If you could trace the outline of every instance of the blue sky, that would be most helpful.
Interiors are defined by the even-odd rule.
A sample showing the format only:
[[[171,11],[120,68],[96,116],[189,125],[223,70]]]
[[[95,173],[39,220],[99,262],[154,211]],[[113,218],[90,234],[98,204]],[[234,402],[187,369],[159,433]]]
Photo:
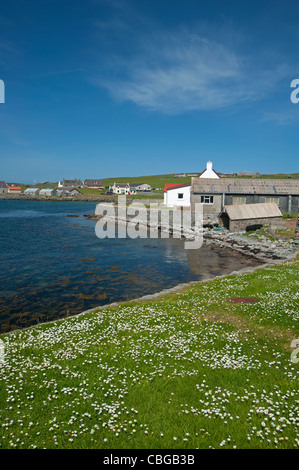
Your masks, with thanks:
[[[0,12],[0,78],[5,82],[5,103],[0,105],[0,180],[30,183],[44,181],[57,181],[63,178],[98,178],[202,171],[210,158],[216,171],[225,172],[248,170],[265,173],[284,172],[298,172],[299,136],[299,105],[291,102],[291,81],[299,77],[299,3],[293,1],[213,0],[2,0]]]

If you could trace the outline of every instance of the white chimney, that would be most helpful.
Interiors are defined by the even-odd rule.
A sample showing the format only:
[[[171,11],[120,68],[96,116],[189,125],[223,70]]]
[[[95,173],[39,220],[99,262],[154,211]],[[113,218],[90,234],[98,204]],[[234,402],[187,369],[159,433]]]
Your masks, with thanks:
[[[207,163],[206,168],[209,172],[210,171],[212,170],[212,162],[209,160]]]

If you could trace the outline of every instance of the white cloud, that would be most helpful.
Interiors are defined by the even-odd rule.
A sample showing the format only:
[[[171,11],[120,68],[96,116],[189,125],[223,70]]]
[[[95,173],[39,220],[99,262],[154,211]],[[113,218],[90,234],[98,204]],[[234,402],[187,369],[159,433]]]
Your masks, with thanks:
[[[289,111],[280,111],[276,112],[268,112],[263,114],[265,115],[261,118],[261,122],[273,122],[280,126],[289,125],[298,125],[298,113]]]
[[[261,69],[257,64],[257,60],[236,53],[229,47],[188,31],[180,31],[177,35],[153,34],[137,46],[138,50],[127,58],[114,56],[113,63],[109,63],[108,78],[97,77],[96,82],[109,91],[114,99],[120,102],[129,101],[150,110],[168,113],[179,113],[192,110],[212,110],[225,108],[259,99],[267,93],[289,71],[286,66]]]

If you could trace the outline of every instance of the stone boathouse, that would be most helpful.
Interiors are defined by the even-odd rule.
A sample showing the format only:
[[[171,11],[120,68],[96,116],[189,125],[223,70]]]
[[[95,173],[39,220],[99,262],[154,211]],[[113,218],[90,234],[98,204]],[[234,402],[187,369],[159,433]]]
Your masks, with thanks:
[[[217,220],[221,213],[226,210],[227,206],[263,203],[275,203],[281,212],[292,213],[299,213],[299,180],[293,179],[270,179],[252,178],[248,179],[230,178],[211,179],[203,178],[192,178],[191,187],[191,210],[194,211],[195,203],[203,203],[204,219]]]
[[[255,230],[266,225],[276,229],[282,226],[282,214],[276,203],[257,203],[255,204],[245,204],[225,206],[225,210],[220,214],[219,221],[219,225],[224,227],[232,231],[242,231]]]

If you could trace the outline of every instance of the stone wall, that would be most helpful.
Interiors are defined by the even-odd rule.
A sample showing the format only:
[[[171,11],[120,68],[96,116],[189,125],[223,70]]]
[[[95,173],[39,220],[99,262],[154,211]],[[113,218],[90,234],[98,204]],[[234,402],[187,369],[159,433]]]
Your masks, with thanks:
[[[229,230],[235,232],[245,231],[246,229],[250,229],[250,227],[259,226],[265,226],[269,225],[274,228],[277,228],[282,227],[282,217],[269,217],[267,218],[251,219],[233,220],[229,220]]]
[[[213,199],[213,204],[203,204],[203,211],[207,218],[208,217],[212,217],[219,214],[221,212],[222,208],[222,195],[212,194],[208,194],[212,196],[213,196],[214,200]],[[195,209],[195,203],[201,203],[201,196],[205,195],[209,195],[207,194],[191,194],[191,210],[194,211]]]
[[[224,205],[232,205],[234,197],[246,197],[246,204],[250,204],[270,202],[268,200],[271,196],[272,198],[276,197],[279,198],[279,202],[278,206],[281,211],[287,213],[291,213],[295,214],[299,213],[299,196],[294,195],[290,196],[286,194],[284,195],[273,195],[245,194],[230,194],[226,193],[224,197],[224,203],[223,200],[223,195],[215,194],[204,194],[206,195],[210,195],[214,197],[214,204],[204,204],[204,213],[211,216],[220,213]],[[200,203],[202,194],[191,194],[191,207],[194,211],[194,203]]]

